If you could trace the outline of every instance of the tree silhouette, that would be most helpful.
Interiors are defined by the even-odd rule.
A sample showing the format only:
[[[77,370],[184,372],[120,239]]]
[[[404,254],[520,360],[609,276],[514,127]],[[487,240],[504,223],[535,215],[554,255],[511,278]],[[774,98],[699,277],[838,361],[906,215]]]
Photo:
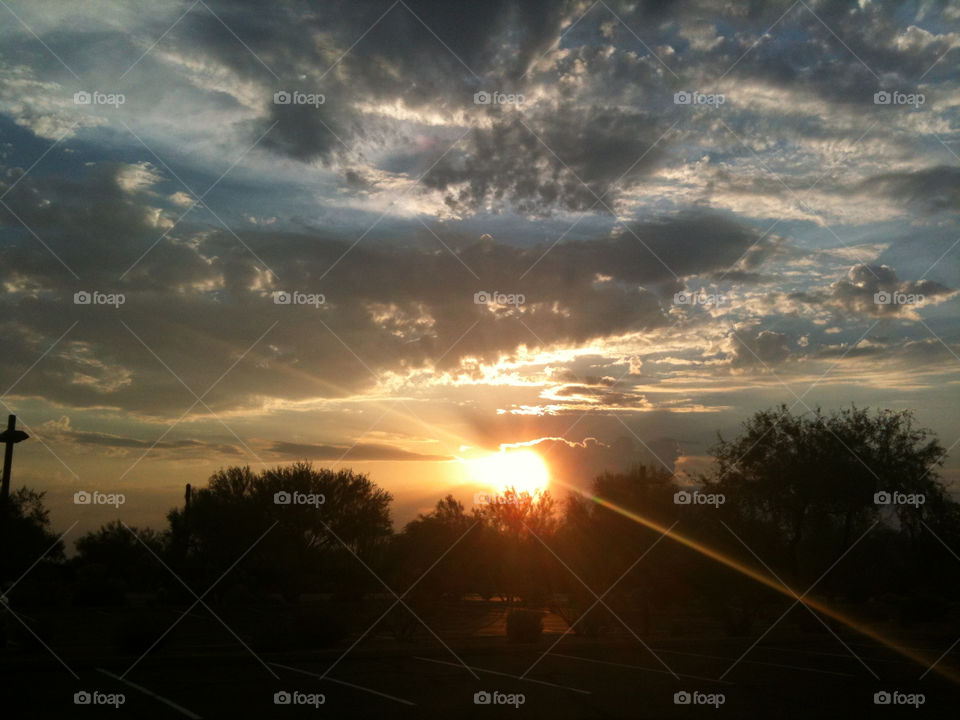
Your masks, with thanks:
[[[50,529],[49,513],[43,502],[45,493],[23,487],[10,495],[8,502],[0,506],[0,546],[3,550],[0,554],[0,581],[6,582],[16,579],[39,557],[45,554],[46,562],[61,562],[64,558],[64,545]]]
[[[461,597],[470,592],[478,592],[480,575],[477,571],[477,561],[484,557],[486,548],[482,538],[484,531],[482,518],[478,509],[469,514],[465,512],[463,504],[448,495],[437,502],[435,509],[429,513],[420,515],[406,525],[403,531],[395,537],[391,553],[392,575],[397,585],[407,588],[430,569],[415,586],[415,597],[425,596],[435,600],[444,596]]]
[[[168,515],[171,547],[179,551],[186,574],[211,583],[263,534],[262,539],[231,575],[231,582],[259,592],[279,592],[291,599],[306,591],[330,591],[345,595],[360,593],[372,578],[353,555],[374,563],[391,529],[389,507],[392,497],[362,474],[347,470],[314,469],[308,462],[254,472],[248,467],[231,467],[213,474],[207,487],[194,491],[188,508],[172,510]],[[314,502],[278,501],[281,492],[293,497],[311,496]]]
[[[193,599],[176,577],[199,593],[219,581],[206,601],[219,604],[258,649],[313,648],[345,642],[372,625],[411,641],[425,622],[465,636],[508,622],[514,640],[536,641],[546,609],[559,614],[581,635],[679,633],[702,627],[744,635],[764,611],[776,618],[789,598],[717,559],[723,555],[769,577],[768,567],[792,587],[801,587],[831,567],[816,593],[883,610],[906,624],[943,614],[960,589],[960,575],[942,572],[943,545],[960,546],[960,505],[952,501],[938,472],[945,451],[928,430],[915,427],[911,413],[850,408],[826,414],[792,415],[782,406],[753,414],[735,439],[717,441],[714,471],[700,479],[703,493],[723,493],[726,501],[717,507],[677,503],[678,479],[665,468],[641,467],[594,477],[588,493],[572,493],[559,505],[549,492],[526,493],[508,489],[491,502],[469,508],[449,494],[394,534],[390,516],[392,497],[363,474],[300,463],[255,471],[248,467],[229,467],[212,474],[206,487],[187,491],[185,506],[169,511],[166,531],[138,530],[114,521],[76,540],[77,556],[66,563],[62,544],[50,530],[42,493],[22,489],[11,496],[2,523],[2,578],[8,584],[46,552],[11,595],[10,609],[73,601],[75,605],[127,605],[117,635],[123,652],[141,652],[159,637],[166,604],[189,605]],[[922,505],[877,503],[875,493],[924,496]],[[397,592],[411,592],[389,613],[394,598],[378,578]],[[686,542],[664,531],[674,526]]]
[[[508,487],[496,501],[481,506],[480,515],[488,531],[485,550],[494,561],[493,580],[496,593],[510,604],[522,601],[529,605],[541,605],[549,591],[549,569],[557,563],[550,550],[558,525],[556,514],[556,503],[549,491],[520,492]]]
[[[78,604],[119,604],[124,602],[124,593],[132,591],[142,592],[155,591],[168,582],[169,576],[151,553],[162,555],[165,550],[165,537],[151,529],[128,528],[118,519],[78,538],[75,544],[77,555],[71,563],[77,570],[78,580],[74,595],[74,602]]]
[[[923,519],[942,514],[949,503],[937,471],[945,452],[929,430],[915,428],[912,413],[849,408],[823,416],[819,409],[813,414],[791,415],[785,405],[775,409],[758,412],[744,424],[744,432],[734,440],[720,440],[713,449],[717,465],[716,475],[705,479],[710,490],[724,493],[730,501],[723,506],[722,514],[737,525],[762,529],[756,539],[780,548],[786,571],[795,578],[821,570],[825,559],[839,557],[880,514],[883,507],[874,502],[875,492],[923,493],[927,501],[918,509],[903,504],[892,508],[901,527],[916,535]]]
[[[21,624],[35,625],[30,616],[20,615],[25,608],[48,607],[63,602],[66,579],[63,571],[64,545],[57,535],[50,531],[49,513],[43,502],[45,493],[23,487],[9,495],[7,502],[0,504],[0,593],[7,608],[0,611],[0,647],[4,647],[10,637],[32,647],[36,643],[28,631],[24,630]],[[19,623],[12,618],[12,613],[17,613],[20,618]]]
[[[558,536],[559,553],[583,583],[566,572],[557,577],[567,602],[555,606],[577,633],[593,636],[621,627],[609,611],[596,602],[592,591],[599,594],[616,582],[616,586],[604,600],[621,616],[638,613],[641,632],[649,632],[651,611],[657,606],[682,597],[689,578],[677,578],[682,572],[683,550],[669,541],[658,543],[658,547],[627,572],[643,551],[657,541],[661,533],[626,516],[631,513],[667,527],[677,515],[672,495],[676,490],[671,474],[663,469],[638,466],[625,473],[605,473],[594,479],[589,497],[574,495],[568,498]]]

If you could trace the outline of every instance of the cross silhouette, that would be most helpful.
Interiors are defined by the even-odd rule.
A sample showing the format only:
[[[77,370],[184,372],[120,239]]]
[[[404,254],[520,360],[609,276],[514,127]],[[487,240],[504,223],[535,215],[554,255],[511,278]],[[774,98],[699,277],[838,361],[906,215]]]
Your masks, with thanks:
[[[2,485],[0,485],[0,505],[6,504],[9,494],[11,469],[14,444],[26,439],[30,436],[24,431],[15,429],[16,419],[16,415],[10,414],[8,417],[8,423],[7,428],[4,432],[0,433],[0,443],[5,444],[4,461],[2,479]]]

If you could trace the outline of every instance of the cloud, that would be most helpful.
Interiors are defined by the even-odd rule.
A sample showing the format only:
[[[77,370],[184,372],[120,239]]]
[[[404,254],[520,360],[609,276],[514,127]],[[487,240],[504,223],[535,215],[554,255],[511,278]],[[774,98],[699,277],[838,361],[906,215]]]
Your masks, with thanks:
[[[857,190],[865,194],[879,194],[896,200],[906,205],[914,205],[921,209],[929,212],[954,211],[960,210],[960,167],[941,165],[910,172],[899,172],[879,174],[863,181]]]
[[[957,12],[949,4],[811,3],[624,0],[533,0],[281,3],[216,0],[190,7],[167,3],[119,7],[98,0],[49,9],[23,2],[17,11],[45,43],[13,21],[0,28],[6,60],[0,72],[0,231],[0,302],[10,402],[36,401],[55,415],[81,409],[134,423],[175,419],[200,396],[217,414],[260,417],[296,406],[336,413],[374,397],[421,394],[480,425],[498,423],[532,437],[562,434],[563,414],[584,414],[608,435],[576,452],[618,462],[633,455],[601,443],[622,430],[600,427],[614,412],[644,421],[654,409],[695,413],[745,407],[765,369],[800,374],[849,350],[865,317],[890,319],[846,358],[879,383],[910,359],[919,375],[941,373],[955,342],[952,223],[960,182],[949,152],[956,119]],[[141,448],[140,432],[94,433],[62,428],[64,442],[124,452]],[[714,282],[729,301],[710,312],[672,306],[672,293]],[[338,435],[326,445],[271,445],[274,456],[338,458],[351,444]],[[120,108],[77,107],[71,96],[79,88],[127,94]],[[923,107],[876,106],[872,94],[881,89],[924,92]],[[676,105],[679,90],[725,93],[722,108]],[[122,307],[74,305],[74,292],[123,292]],[[474,104],[477,90],[524,94],[519,107]],[[399,445],[361,444],[350,457],[398,458]],[[279,291],[325,295],[324,304],[274,304]],[[273,102],[280,90],[324,94],[317,105]],[[923,305],[874,302],[880,292],[926,296]],[[522,304],[476,303],[478,292],[523,295]],[[198,191],[216,185],[200,206],[179,177]],[[948,347],[927,340],[921,317]],[[937,262],[939,284],[923,278]],[[209,418],[189,418],[198,433]]]
[[[518,4],[504,0],[478,3],[455,0],[445,3],[411,0],[405,4],[375,6],[345,2],[330,2],[301,14],[280,5],[267,12],[256,2],[210,2],[211,9],[232,27],[276,78],[268,81],[277,88],[325,93],[327,100],[318,110],[308,106],[264,104],[269,114],[255,125],[255,136],[276,122],[276,127],[265,140],[265,148],[305,162],[318,160],[329,164],[348,147],[367,139],[364,107],[373,102],[385,105],[395,101],[415,110],[449,112],[472,103],[472,95],[484,81],[521,76],[525,65],[551,41],[564,14],[564,3],[539,0]],[[264,80],[264,71],[245,48],[224,33],[217,20],[202,11],[194,11],[175,39],[184,46],[200,47],[239,74]]]
[[[231,444],[209,442],[193,439],[142,439],[102,432],[77,430],[72,427],[70,417],[62,416],[59,420],[43,422],[38,428],[46,441],[55,440],[93,449],[105,451],[115,455],[128,455],[128,451],[141,450],[149,452],[155,451],[161,453],[167,452],[177,457],[188,456],[198,456],[202,457],[219,456],[235,457],[243,454],[239,447]]]
[[[742,326],[730,332],[730,348],[732,352],[729,361],[730,367],[737,370],[742,370],[746,368],[761,368],[779,365],[788,359],[791,354],[791,339],[787,334],[769,330],[762,330],[754,326]]]
[[[886,265],[879,266],[858,264],[851,267],[846,278],[839,280],[833,284],[825,300],[847,312],[883,316],[912,314],[920,306],[927,302],[936,303],[954,295],[956,291],[930,280],[900,281],[895,271]]]
[[[452,456],[425,454],[407,451],[394,446],[370,443],[360,443],[343,446],[294,443],[281,441],[275,441],[267,451],[288,460],[297,460],[301,459],[314,460],[375,461],[418,461],[441,462],[454,460]]]
[[[0,224],[20,239],[3,247],[0,279],[5,285],[4,302],[18,311],[5,321],[9,364],[25,369],[76,321],[68,336],[15,388],[20,395],[44,397],[63,406],[123,408],[154,417],[183,409],[195,400],[175,375],[198,395],[211,388],[204,400],[214,409],[258,408],[269,398],[344,397],[369,390],[388,373],[400,376],[430,368],[442,373],[468,372],[473,362],[494,362],[520,349],[577,346],[601,338],[662,328],[670,322],[660,298],[671,295],[677,276],[713,271],[733,263],[758,240],[756,232],[723,215],[699,211],[633,224],[609,235],[524,248],[490,238],[452,237],[439,225],[425,246],[364,244],[330,233],[283,233],[266,226],[234,233],[216,227],[214,218],[198,208],[173,227],[183,210],[158,191],[159,171],[148,165],[107,164],[87,169],[85,175],[60,179],[26,176],[5,199],[12,212],[0,208]],[[77,291],[124,294],[122,307],[74,304]],[[325,296],[319,306],[277,305],[272,294],[280,290]],[[477,304],[474,295],[482,291],[525,296],[522,305]],[[59,256],[79,277],[78,281],[50,257]],[[46,248],[22,227],[21,220],[43,237]],[[447,235],[447,247],[434,240]]]
[[[588,489],[593,479],[605,472],[625,472],[636,466],[645,465],[670,468],[681,454],[679,442],[670,438],[645,439],[646,449],[636,439],[621,436],[609,444],[589,436],[579,443],[556,437],[547,437],[521,443],[508,444],[503,447],[526,447],[536,451],[548,465],[552,476],[559,484],[562,489]]]
[[[622,190],[627,189],[656,167],[663,153],[652,146],[665,129],[663,123],[647,113],[597,107],[581,107],[566,104],[541,111],[533,117],[516,117],[512,112],[496,119],[492,127],[472,130],[467,151],[447,154],[429,172],[422,182],[427,187],[446,191],[445,200],[455,210],[494,206],[506,203],[525,213],[546,213],[556,208],[578,211],[610,212]]]

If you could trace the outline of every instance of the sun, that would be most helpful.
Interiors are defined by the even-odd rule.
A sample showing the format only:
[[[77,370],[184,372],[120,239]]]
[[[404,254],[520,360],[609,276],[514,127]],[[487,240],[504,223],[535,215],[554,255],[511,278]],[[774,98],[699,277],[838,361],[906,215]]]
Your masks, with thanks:
[[[512,487],[519,493],[526,492],[532,494],[545,489],[549,482],[549,471],[543,459],[535,452],[528,450],[502,451],[466,462],[471,474],[475,480],[499,491]]]

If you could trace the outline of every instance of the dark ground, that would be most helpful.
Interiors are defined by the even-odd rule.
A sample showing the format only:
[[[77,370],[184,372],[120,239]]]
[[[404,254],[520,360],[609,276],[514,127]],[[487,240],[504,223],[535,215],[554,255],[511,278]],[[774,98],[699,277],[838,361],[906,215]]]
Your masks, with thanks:
[[[13,644],[0,651],[4,704],[19,709],[3,717],[269,718],[299,717],[358,718],[488,718],[494,716],[587,720],[591,718],[766,718],[957,717],[960,688],[933,672],[919,679],[925,668],[866,638],[844,631],[840,636],[860,660],[830,634],[801,634],[784,627],[768,634],[722,680],[718,680],[766,627],[749,637],[655,637],[644,639],[679,677],[679,681],[633,636],[611,639],[565,638],[523,678],[524,673],[559,636],[548,633],[537,645],[511,645],[502,637],[446,639],[453,652],[425,630],[411,643],[398,643],[383,635],[367,638],[346,654],[325,679],[320,678],[346,649],[271,652],[249,651],[215,620],[195,609],[179,628],[176,642],[154,649],[121,680],[140,653],[124,653],[87,640],[95,635],[78,627],[72,642],[32,648]],[[120,709],[74,705],[73,695],[80,690],[125,694],[126,702]],[[925,694],[925,704],[917,711],[911,706],[875,706],[873,694],[883,690]],[[910,644],[936,659],[956,639],[915,629]],[[273,694],[282,690],[324,694],[326,702],[318,708],[274,705]],[[474,705],[473,694],[482,691],[524,694],[522,707]],[[724,694],[723,706],[674,705],[674,693],[681,691]],[[107,611],[91,609],[66,622],[88,622]],[[960,654],[956,648],[940,662],[956,668]],[[76,680],[54,653],[80,677]]]

